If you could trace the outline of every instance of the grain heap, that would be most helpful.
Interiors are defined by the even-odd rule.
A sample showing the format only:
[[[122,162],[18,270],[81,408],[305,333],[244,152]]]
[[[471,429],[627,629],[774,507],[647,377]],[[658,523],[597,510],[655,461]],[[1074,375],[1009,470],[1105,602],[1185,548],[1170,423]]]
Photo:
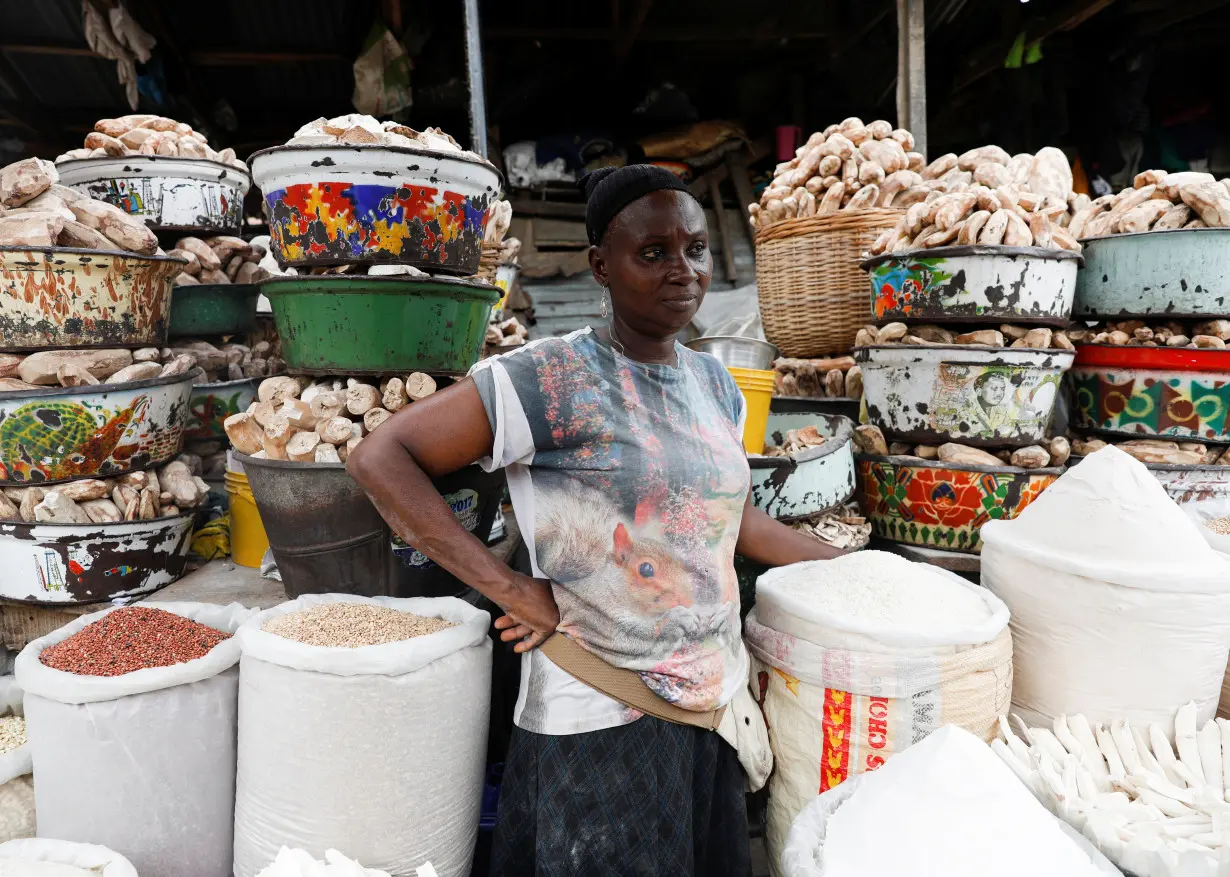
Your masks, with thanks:
[[[288,460],[296,462],[344,462],[364,438],[405,406],[433,394],[437,388],[435,380],[427,374],[416,372],[403,378],[391,377],[374,384],[355,378],[316,379],[307,377],[272,377],[258,386],[257,399],[245,412],[229,416],[224,423],[225,432],[237,451],[260,459]]]
[[[146,607],[137,606],[117,609],[63,640],[43,650],[39,657],[43,664],[54,669],[79,675],[113,677],[148,668],[173,666],[202,657],[221,642],[230,638],[228,634],[170,612]]]
[[[398,642],[438,632],[455,626],[455,623],[363,603],[327,603],[272,618],[263,625],[262,630],[306,645],[334,648],[355,648]]]
[[[1116,194],[1102,196],[1092,201],[1072,219],[1070,230],[1077,238],[1093,238],[1108,235],[1182,229],[1214,227],[1230,227],[1230,178],[1217,181],[1212,174],[1201,172],[1168,173],[1163,170],[1145,170],[1135,176],[1133,185]]]
[[[101,119],[94,125],[94,130],[86,136],[83,148],[71,150],[57,157],[56,163],[80,159],[144,155],[212,160],[244,170],[248,167],[229,146],[218,152],[211,148],[205,135],[194,130],[190,125],[165,117],[149,114],[132,114],[113,119]]]
[[[1198,729],[1196,704],[1190,703],[1178,710],[1174,720],[1174,745],[1160,722],[1138,727],[1122,717],[1108,723],[1091,723],[1084,715],[1058,716],[1051,727],[1027,727],[1014,716],[1016,732],[1001,717],[1000,736],[991,747],[1036,797],[1053,812],[1090,838],[1115,864],[1134,873],[1154,875],[1217,873],[1217,864],[1230,861],[1230,838],[1221,826],[1230,810],[1230,721],[1212,718]]]
[[[0,246],[67,247],[129,252],[147,256],[160,253],[157,237],[141,220],[106,202],[94,199],[71,188],[59,184],[59,173],[53,163],[37,158],[29,158],[0,168]]]
[[[98,524],[172,517],[201,506],[210,489],[199,475],[200,459],[185,454],[156,470],[132,472],[110,478],[90,478],[54,485],[3,488],[0,492],[0,520],[60,524]]]
[[[0,755],[6,754],[15,750],[27,743],[25,720],[19,716],[5,716],[0,718]]]

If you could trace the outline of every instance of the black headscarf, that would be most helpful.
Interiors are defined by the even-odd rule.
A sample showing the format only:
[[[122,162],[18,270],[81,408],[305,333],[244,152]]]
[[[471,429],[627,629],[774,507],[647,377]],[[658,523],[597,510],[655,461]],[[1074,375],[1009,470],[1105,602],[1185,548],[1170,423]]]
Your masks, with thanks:
[[[676,190],[690,193],[686,184],[676,175],[665,168],[646,164],[636,164],[618,168],[602,168],[585,175],[577,184],[587,198],[586,227],[588,238],[592,245],[598,245],[615,216],[631,203],[657,190]]]

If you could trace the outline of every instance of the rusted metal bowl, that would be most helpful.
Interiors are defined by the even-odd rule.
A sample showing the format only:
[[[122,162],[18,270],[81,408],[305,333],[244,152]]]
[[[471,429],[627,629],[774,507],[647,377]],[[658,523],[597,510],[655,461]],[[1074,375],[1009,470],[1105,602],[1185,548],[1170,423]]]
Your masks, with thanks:
[[[467,276],[477,272],[489,208],[501,193],[502,177],[493,165],[480,158],[404,147],[338,145],[334,146],[282,146],[256,152],[250,159],[255,179],[263,194],[268,212],[272,251],[280,264],[294,266],[390,263],[411,265],[431,272]]]
[[[1039,443],[1045,436],[1054,409],[1062,374],[1072,365],[1074,351],[987,347],[964,345],[893,345],[856,348],[854,355],[862,367],[864,408],[869,422],[879,427],[889,439],[934,445],[951,441],[978,446],[1021,447]]]
[[[860,483],[859,496],[861,509],[870,521],[876,536],[900,543],[964,553],[977,553],[981,551],[980,527],[988,521],[1014,518],[1065,471],[1060,467],[1029,470],[1010,466],[995,467],[951,464],[905,456],[879,456],[859,453],[856,457]]]
[[[192,534],[193,512],[153,520],[97,524],[59,524],[0,522],[0,567],[6,572],[0,578],[0,598],[24,602],[66,604],[89,603],[147,594],[176,581],[184,572]]]
[[[843,505],[854,492],[853,434],[854,424],[849,418],[833,415],[770,412],[766,427],[766,445],[781,444],[787,431],[815,425],[819,433],[829,439],[824,445],[808,449],[793,457],[748,456],[751,472],[751,495],[754,505],[776,519],[790,521],[806,518]]]
[[[110,477],[155,466],[173,458],[179,453],[187,420],[193,380],[204,372],[198,368],[185,374],[119,384],[0,393],[0,486],[16,487],[57,483],[91,477]]]
[[[155,230],[215,234],[238,233],[241,229],[243,200],[252,182],[251,174],[234,166],[207,159],[136,155],[72,160],[56,163],[61,183],[93,198],[107,202],[144,221]]]
[[[184,430],[184,439],[188,441],[202,441],[219,440],[229,443],[223,425],[226,418],[245,411],[257,397],[257,387],[264,378],[244,378],[239,380],[192,385],[187,421]]]
[[[1230,229],[1223,228],[1153,231],[1088,238],[1082,241],[1086,265],[1077,282],[1074,316],[1079,319],[1119,319],[1123,317],[1155,315],[1166,319],[1223,317],[1230,309]]]
[[[0,348],[11,353],[53,348],[92,348],[162,346],[166,344],[173,279],[187,262],[165,256],[143,256],[127,252],[72,248],[0,247]]]
[[[1110,436],[1222,442],[1230,442],[1230,350],[1123,346],[1092,344],[1079,346],[1069,377],[1073,399],[1071,427]]]
[[[1034,324],[1066,326],[1072,310],[1081,255],[1076,252],[1029,247],[983,246],[953,246],[887,254],[864,261],[862,266],[869,274],[873,318],[878,321],[981,322],[1027,321]]]
[[[1213,499],[1230,498],[1230,466],[1143,463],[1159,482],[1171,498],[1180,505],[1187,503]],[[1069,460],[1069,467],[1084,461],[1084,456],[1073,455]]]

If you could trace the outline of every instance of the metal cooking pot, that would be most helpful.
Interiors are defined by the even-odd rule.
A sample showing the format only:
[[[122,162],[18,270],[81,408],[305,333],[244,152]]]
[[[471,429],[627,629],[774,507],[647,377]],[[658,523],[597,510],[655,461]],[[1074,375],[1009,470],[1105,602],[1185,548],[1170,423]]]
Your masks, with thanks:
[[[690,340],[685,346],[693,350],[709,354],[717,358],[726,368],[743,368],[763,371],[771,369],[774,361],[780,355],[777,347],[765,341],[737,336],[710,336]]]

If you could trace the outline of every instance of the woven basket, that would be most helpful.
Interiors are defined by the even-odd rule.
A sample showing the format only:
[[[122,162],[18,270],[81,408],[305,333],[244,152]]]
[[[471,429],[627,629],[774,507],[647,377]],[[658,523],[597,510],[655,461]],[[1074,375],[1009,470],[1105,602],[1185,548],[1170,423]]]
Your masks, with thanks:
[[[857,330],[871,321],[872,315],[868,280],[859,263],[881,232],[892,227],[906,211],[899,208],[874,208],[785,220],[758,230],[755,236],[756,273],[760,312],[766,339],[778,347],[784,357],[807,358],[846,352],[852,348]]]

